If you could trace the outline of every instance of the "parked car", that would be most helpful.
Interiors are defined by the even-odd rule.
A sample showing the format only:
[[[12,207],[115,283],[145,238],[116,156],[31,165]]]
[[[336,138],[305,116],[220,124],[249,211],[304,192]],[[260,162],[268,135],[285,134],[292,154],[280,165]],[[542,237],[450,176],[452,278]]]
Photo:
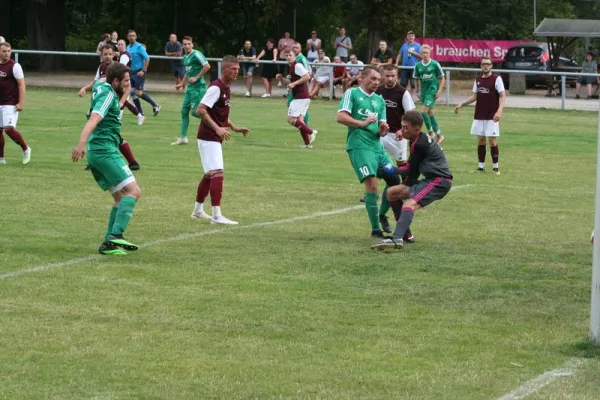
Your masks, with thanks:
[[[547,71],[551,71],[550,62],[550,55],[548,49],[548,45],[544,43],[531,42],[517,45],[510,48],[507,52],[503,60],[501,68],[505,70]],[[581,68],[572,58],[561,55],[558,61],[558,68],[553,71],[555,72],[567,71],[572,72],[580,72]],[[528,75],[526,77],[526,84],[528,88],[538,85],[546,86],[549,75]],[[506,88],[510,86],[509,73],[501,73]],[[567,77],[567,85],[574,85],[577,77]]]

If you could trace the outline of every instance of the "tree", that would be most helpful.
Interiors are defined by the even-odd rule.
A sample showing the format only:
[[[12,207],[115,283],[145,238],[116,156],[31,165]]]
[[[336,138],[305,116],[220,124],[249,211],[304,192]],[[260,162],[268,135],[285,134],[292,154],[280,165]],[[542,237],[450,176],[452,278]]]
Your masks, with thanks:
[[[64,50],[65,40],[65,0],[29,0],[27,12],[27,43],[29,49],[46,50]],[[40,70],[45,71],[60,68],[61,62],[60,56],[45,55],[40,57]]]

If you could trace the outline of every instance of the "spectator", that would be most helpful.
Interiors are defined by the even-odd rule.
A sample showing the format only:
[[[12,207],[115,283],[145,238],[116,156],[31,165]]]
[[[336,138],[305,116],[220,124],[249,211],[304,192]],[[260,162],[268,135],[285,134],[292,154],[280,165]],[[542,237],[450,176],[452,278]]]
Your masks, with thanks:
[[[247,90],[245,94],[246,97],[251,97],[252,93],[252,85],[253,75],[257,65],[253,62],[248,61],[255,61],[257,57],[256,50],[252,45],[251,40],[246,40],[237,57],[240,62],[241,60],[241,68],[246,81],[246,86]]]
[[[415,80],[412,78],[414,66],[423,58],[421,55],[421,45],[415,41],[415,35],[413,31],[407,32],[406,41],[400,48],[396,61],[396,65],[411,68],[402,69],[401,76],[401,85],[408,89],[408,85],[410,81],[410,91],[411,95],[415,88]]]
[[[101,55],[101,50],[104,45],[109,44],[110,44],[111,38],[111,34],[107,33],[104,33],[102,37],[102,41],[98,44],[96,52],[97,54]]]
[[[580,95],[579,95],[582,85],[586,85],[587,89],[587,98],[588,100],[592,98],[592,85],[598,81],[596,77],[590,76],[581,76],[577,78],[576,87],[576,94],[575,98],[580,100]],[[593,56],[593,52],[587,52],[584,60],[582,66],[582,73],[597,74],[598,68]]]
[[[278,68],[276,63],[277,59],[278,51],[274,46],[274,39],[268,39],[265,47],[257,57],[257,60],[261,59],[264,57],[266,61],[272,61],[274,64],[263,64],[262,74],[263,82],[265,89],[265,93],[262,98],[271,97],[272,91],[272,85],[271,81],[276,77]]]
[[[321,48],[322,43],[321,39],[317,38],[317,33],[314,29],[311,33],[311,38],[308,39],[306,43],[306,48],[307,54],[306,56],[309,62],[313,62],[320,57],[318,53]]]
[[[350,54],[350,61],[346,65],[345,76],[343,80],[343,89],[344,93],[350,87],[360,84],[358,80],[360,76],[360,73],[364,65],[362,61],[358,60],[356,54]]]
[[[296,40],[290,37],[290,32],[284,32],[284,36],[279,40],[277,48],[280,61],[284,61],[285,64],[280,65],[279,72],[285,77],[288,73],[289,66],[287,62],[287,54],[292,51],[292,47]]]
[[[117,31],[113,31],[111,34],[111,39],[109,44],[111,44],[114,48],[115,51],[118,51],[118,33]]]
[[[182,45],[177,39],[177,35],[173,33],[169,36],[169,41],[166,43],[164,51],[167,57],[182,57]],[[180,85],[182,81],[185,76],[185,68],[182,59],[175,59],[170,61],[171,65],[171,69],[174,77],[176,86]]]
[[[350,37],[346,35],[346,31],[344,27],[339,27],[339,35],[336,39],[334,44],[336,51],[336,56],[339,56],[344,63],[348,63],[348,51],[353,49],[352,42]]]
[[[311,82],[309,93],[310,97],[312,98],[318,95],[320,89],[330,82],[331,67],[327,66],[318,66],[315,73],[314,78]],[[324,50],[318,50],[318,63],[324,63],[328,64],[332,62],[326,55]]]
[[[381,40],[379,44],[379,48],[372,57],[371,64],[379,68],[382,68],[388,65],[393,65],[393,55],[392,51],[387,47],[387,41]]]

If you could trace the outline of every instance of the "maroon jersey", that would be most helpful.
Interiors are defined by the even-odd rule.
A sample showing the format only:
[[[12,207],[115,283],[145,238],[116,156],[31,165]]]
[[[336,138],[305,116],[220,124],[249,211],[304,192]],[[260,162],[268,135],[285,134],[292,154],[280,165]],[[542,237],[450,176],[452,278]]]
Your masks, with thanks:
[[[15,60],[10,59],[6,64],[0,64],[0,105],[17,105],[19,102],[19,93],[17,79],[14,75],[14,68],[16,64]]]
[[[402,117],[405,113],[405,110],[403,106],[403,98],[406,91],[400,84],[396,84],[393,88],[387,88],[383,85],[379,86],[376,93],[382,96],[386,104],[386,120],[390,127],[390,132],[396,132],[401,129],[401,121]]]
[[[101,63],[100,63],[96,76],[96,80],[103,78],[106,76],[106,71],[109,65],[103,62]]]
[[[128,61],[124,64],[131,68],[131,54],[129,52],[125,51],[119,55],[118,61],[121,61],[122,56],[127,56]]]
[[[293,87],[292,91],[292,95],[294,99],[309,99],[310,97],[307,83],[306,84],[298,85]],[[291,77],[290,81],[295,82],[302,78],[302,76],[296,74],[295,67],[296,69],[296,65],[303,65],[297,63],[294,61],[290,66],[290,73]]]
[[[476,93],[476,103],[474,117],[475,120],[492,120],[499,107],[500,92],[496,89],[496,83],[497,79],[501,79],[498,75],[492,74],[488,77],[478,76],[475,81]]]
[[[220,127],[227,127],[228,125],[230,106],[230,87],[224,84],[220,78],[211,83],[200,104],[206,104],[208,114],[215,123]],[[215,131],[205,123],[201,123],[198,132],[197,138],[201,140],[221,142],[224,140],[217,135]]]

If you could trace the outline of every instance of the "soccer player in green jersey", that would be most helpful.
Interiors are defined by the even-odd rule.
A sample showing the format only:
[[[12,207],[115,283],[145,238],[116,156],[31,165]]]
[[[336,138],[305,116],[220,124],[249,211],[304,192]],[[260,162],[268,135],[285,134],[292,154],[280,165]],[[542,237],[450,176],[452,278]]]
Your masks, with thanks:
[[[441,134],[434,112],[435,102],[440,96],[443,90],[445,82],[445,78],[444,73],[439,63],[430,57],[431,49],[429,45],[423,45],[421,49],[422,60],[417,63],[414,69],[413,78],[417,80],[417,84],[420,89],[420,94],[418,94],[422,102],[422,107],[421,112],[430,137],[437,136],[437,144],[441,143],[444,138]]]
[[[378,190],[377,178],[385,178],[388,185],[393,186],[399,184],[398,175],[388,181],[384,176],[380,168],[383,164],[392,163],[380,141],[380,137],[385,136],[389,130],[389,126],[386,121],[386,104],[384,99],[376,92],[381,78],[378,68],[371,66],[366,66],[361,72],[360,86],[346,90],[340,103],[337,115],[337,122],[348,127],[347,143],[346,148],[352,166],[360,182],[365,184],[365,204],[372,230],[371,237],[384,238],[383,233],[380,228],[379,211],[377,202]],[[399,216],[400,206],[395,203],[391,205],[395,215]]]
[[[199,118],[197,111],[201,100],[206,92],[207,88],[204,76],[211,68],[209,63],[201,52],[193,49],[193,41],[191,37],[185,36],[182,40],[182,44],[184,53],[183,57],[186,74],[180,84],[176,85],[177,89],[185,86],[187,81],[187,85],[181,110],[181,136],[171,145],[179,145],[188,143],[187,135],[188,137],[189,115],[191,110],[192,116]]]
[[[110,214],[107,231],[103,242],[99,248],[100,255],[126,255],[126,250],[133,251],[139,247],[125,240],[123,235],[133,214],[134,208],[141,194],[141,190],[129,168],[118,153],[118,148],[122,139],[120,133],[120,98],[131,89],[129,68],[125,65],[118,63],[111,63],[106,72],[106,82],[98,81],[92,87],[91,116],[82,131],[79,140],[72,153],[72,161],[76,162],[87,154],[87,160],[94,178],[101,189],[111,191],[114,201]]]

